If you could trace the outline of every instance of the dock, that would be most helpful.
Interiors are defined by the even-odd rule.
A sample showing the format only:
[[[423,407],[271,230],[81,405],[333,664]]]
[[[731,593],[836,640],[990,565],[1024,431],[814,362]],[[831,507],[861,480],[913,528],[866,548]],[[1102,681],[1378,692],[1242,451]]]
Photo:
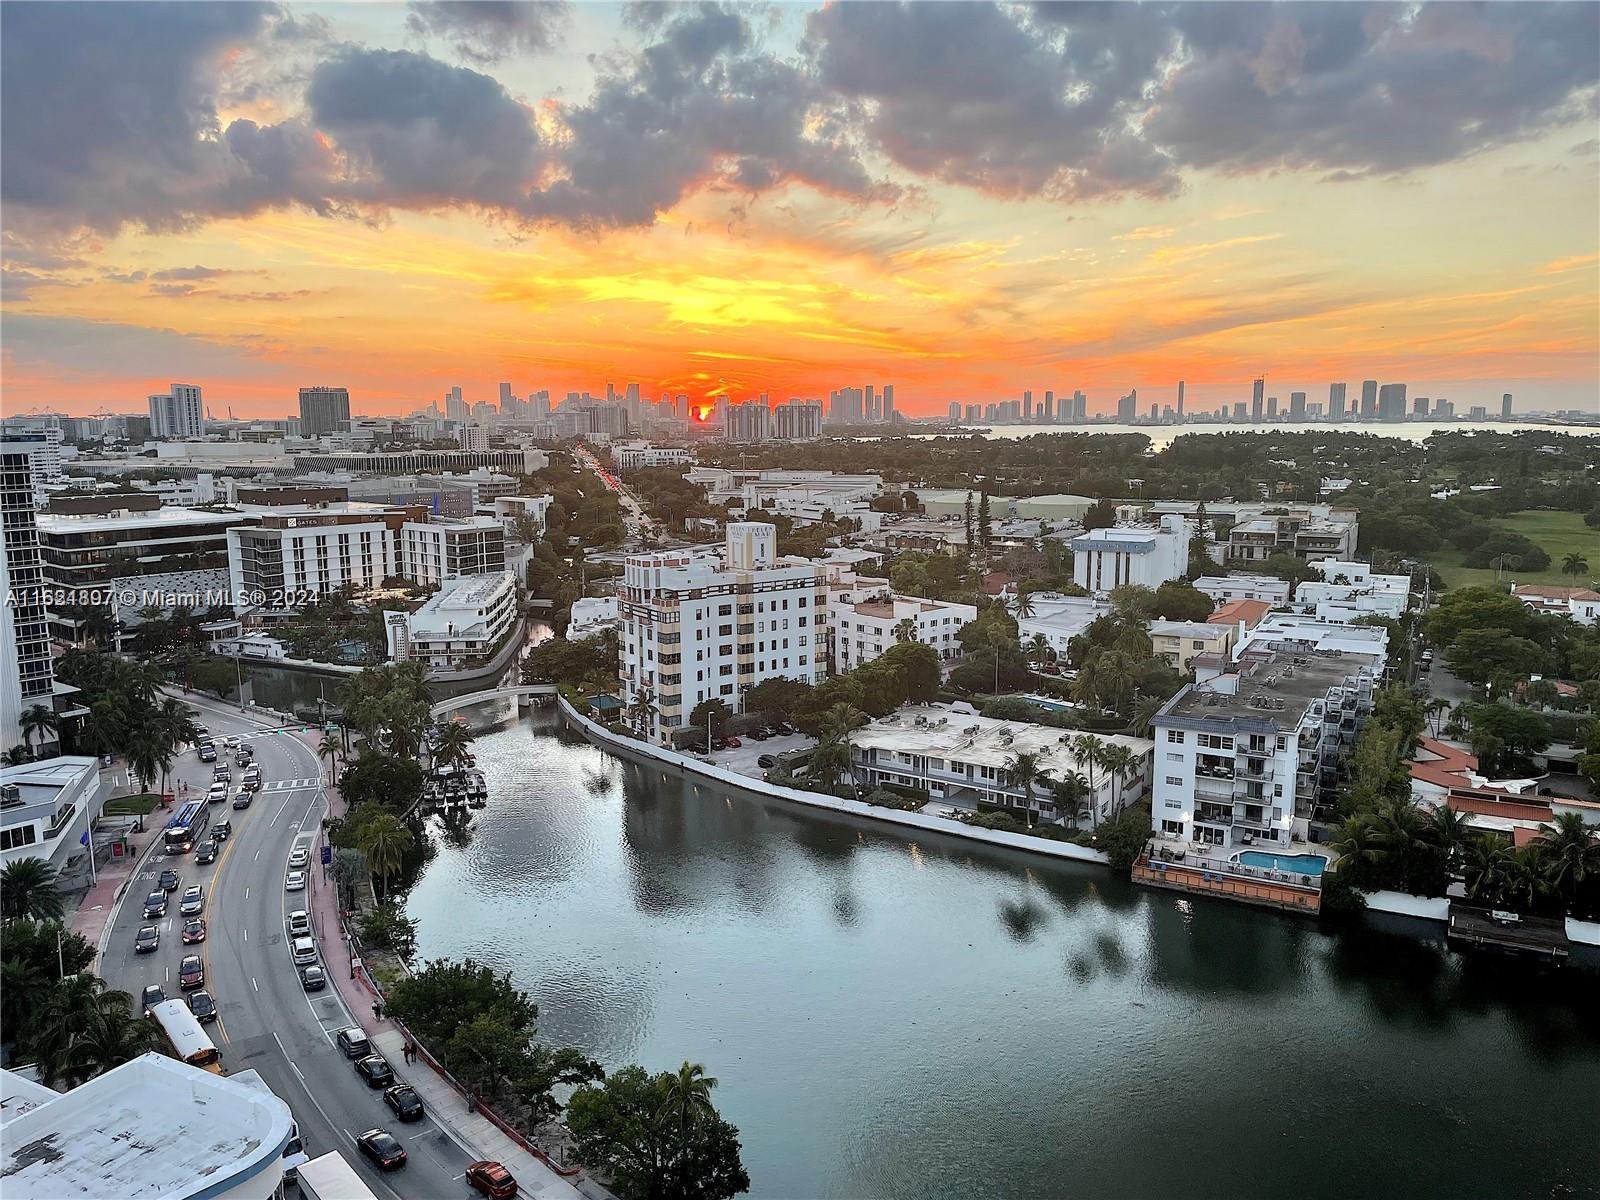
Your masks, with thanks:
[[[1447,941],[1463,947],[1541,958],[1556,963],[1565,963],[1570,951],[1570,942],[1563,920],[1524,915],[1452,903],[1448,914]]]
[[[1184,863],[1153,858],[1147,851],[1137,859],[1132,869],[1132,881],[1137,884],[1192,894],[1204,894],[1260,906],[1315,915],[1320,912],[1321,897],[1320,886],[1309,883],[1297,883],[1283,873],[1254,870],[1234,864],[1211,861]]]

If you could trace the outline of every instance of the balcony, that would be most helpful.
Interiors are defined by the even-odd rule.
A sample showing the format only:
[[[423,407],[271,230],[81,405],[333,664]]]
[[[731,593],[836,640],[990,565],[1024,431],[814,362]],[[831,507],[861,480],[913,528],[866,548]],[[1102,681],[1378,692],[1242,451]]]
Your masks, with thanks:
[[[1194,789],[1196,796],[1206,796],[1231,800],[1234,794],[1235,785],[1233,779],[1209,778],[1197,775],[1195,781]]]
[[[1274,769],[1269,760],[1252,760],[1239,768],[1236,775],[1237,779],[1259,782],[1271,781],[1274,777]]]
[[[1235,810],[1231,807],[1224,808],[1217,806],[1201,804],[1197,806],[1194,819],[1197,823],[1201,823],[1220,826],[1231,826],[1235,819]]]

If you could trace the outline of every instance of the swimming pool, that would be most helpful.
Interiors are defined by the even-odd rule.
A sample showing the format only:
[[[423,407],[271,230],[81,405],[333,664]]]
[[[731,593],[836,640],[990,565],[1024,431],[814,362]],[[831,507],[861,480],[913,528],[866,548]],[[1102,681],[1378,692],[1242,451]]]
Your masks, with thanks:
[[[1237,855],[1237,861],[1246,866],[1307,875],[1321,875],[1326,867],[1327,859],[1323,856],[1311,854],[1293,855],[1283,855],[1253,851],[1245,851]]]

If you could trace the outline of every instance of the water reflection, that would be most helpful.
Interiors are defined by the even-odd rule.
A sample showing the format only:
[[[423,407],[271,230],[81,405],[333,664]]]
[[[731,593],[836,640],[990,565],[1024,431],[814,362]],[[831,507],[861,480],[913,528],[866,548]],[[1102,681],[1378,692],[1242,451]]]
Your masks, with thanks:
[[[1443,947],[1381,927],[1334,936],[1298,918],[1138,890],[1102,871],[924,835],[908,839],[866,822],[828,817],[699,785],[675,773],[618,762],[552,727],[547,712],[478,742],[492,797],[464,847],[446,839],[409,899],[425,956],[471,954],[513,974],[541,1005],[543,1030],[613,1065],[636,1060],[655,1070],[699,1060],[720,1079],[718,1105],[740,1127],[757,1197],[1126,1196],[1347,1196],[1354,1180],[1403,1180],[1408,1196],[1543,1194],[1595,1180],[1594,1140],[1560,1134],[1589,1106],[1600,1063],[1593,982],[1467,964]],[[1216,1127],[1228,1129],[1228,1145],[1261,1150],[1226,1167],[1206,1148]]]

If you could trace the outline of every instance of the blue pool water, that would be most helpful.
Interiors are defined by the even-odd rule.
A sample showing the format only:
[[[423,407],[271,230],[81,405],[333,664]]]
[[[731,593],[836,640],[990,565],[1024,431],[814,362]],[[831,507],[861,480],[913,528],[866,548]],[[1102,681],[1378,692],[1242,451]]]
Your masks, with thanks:
[[[1323,873],[1327,861],[1323,856],[1310,854],[1296,855],[1283,855],[1253,851],[1244,851],[1237,856],[1238,861],[1244,865],[1264,869],[1270,869],[1308,875],[1319,875]]]

